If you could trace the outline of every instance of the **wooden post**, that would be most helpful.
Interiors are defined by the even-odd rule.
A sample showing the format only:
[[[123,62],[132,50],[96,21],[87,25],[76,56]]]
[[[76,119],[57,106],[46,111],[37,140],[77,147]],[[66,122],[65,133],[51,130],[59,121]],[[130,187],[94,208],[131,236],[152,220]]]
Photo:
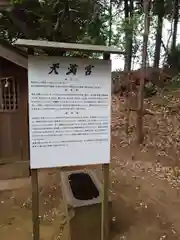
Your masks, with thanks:
[[[27,118],[27,122],[28,136],[28,151],[29,165],[29,175],[31,178],[32,174],[30,167],[30,141],[29,126],[29,106],[28,102],[29,104],[28,97],[29,99],[29,95],[28,93],[27,101],[26,105],[27,103],[27,112],[26,110]],[[28,55],[34,55],[34,49],[32,48],[28,48]]]
[[[38,178],[38,170],[36,169],[30,169],[31,180],[32,190],[32,212],[33,230],[33,240],[40,240],[40,229],[39,212],[39,195]],[[34,55],[34,51],[32,48],[28,48],[28,54],[30,55]],[[29,107],[27,112],[28,116],[27,120],[28,128],[29,130]],[[30,149],[28,145],[28,150],[29,162],[30,160]]]
[[[109,164],[103,164],[102,168],[103,172],[103,177],[104,181],[103,188],[102,203],[102,207],[101,224],[101,240],[109,240],[109,211],[108,207],[109,191]],[[104,54],[103,59],[105,60],[109,60],[110,58],[110,54]],[[111,82],[111,79],[110,80]]]
[[[70,218],[69,213],[68,206],[66,202],[65,195],[65,191],[64,186],[60,180],[62,193],[63,203],[64,207],[67,220],[67,230],[68,228],[67,232],[68,230],[68,235],[67,240],[71,240],[71,236],[70,223]],[[60,174],[62,171],[66,171],[67,170],[63,170],[63,168],[60,168]]]
[[[103,177],[104,181],[103,188],[102,205],[102,209],[101,224],[101,240],[109,240],[109,211],[108,207],[109,189],[109,164],[103,164]]]
[[[39,196],[38,179],[38,170],[36,169],[32,169],[31,171],[31,175],[32,191],[32,212],[33,228],[33,240],[40,240],[40,233],[39,228],[40,224],[39,217]]]

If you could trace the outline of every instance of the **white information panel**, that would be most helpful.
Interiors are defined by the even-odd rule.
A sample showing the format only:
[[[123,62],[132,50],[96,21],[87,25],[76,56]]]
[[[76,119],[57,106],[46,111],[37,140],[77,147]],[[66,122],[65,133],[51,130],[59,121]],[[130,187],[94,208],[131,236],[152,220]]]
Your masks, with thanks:
[[[111,62],[104,60],[95,60],[60,57],[38,56],[30,56],[28,60],[28,74],[29,96],[29,118],[30,140],[30,165],[32,169],[82,165],[110,163],[111,109]]]

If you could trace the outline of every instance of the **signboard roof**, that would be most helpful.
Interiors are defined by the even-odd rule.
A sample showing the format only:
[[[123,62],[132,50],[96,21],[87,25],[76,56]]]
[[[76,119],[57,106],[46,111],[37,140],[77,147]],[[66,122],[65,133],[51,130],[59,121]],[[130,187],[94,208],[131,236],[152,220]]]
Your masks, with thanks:
[[[91,45],[72,43],[68,43],[58,42],[39,40],[34,40],[18,39],[15,43],[15,45],[19,46],[28,47],[34,48],[32,47],[41,48],[56,48],[65,50],[70,51],[85,51],[105,53],[124,54],[120,49],[113,47],[109,46],[95,45]]]

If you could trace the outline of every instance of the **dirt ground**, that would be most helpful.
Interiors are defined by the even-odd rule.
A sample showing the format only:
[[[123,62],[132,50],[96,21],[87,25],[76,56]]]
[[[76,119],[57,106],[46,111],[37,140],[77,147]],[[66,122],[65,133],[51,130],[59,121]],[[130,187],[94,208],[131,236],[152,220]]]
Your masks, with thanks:
[[[113,231],[113,240],[117,240],[121,239],[125,240],[171,240],[180,239],[180,230],[179,226],[180,218],[180,176],[179,151],[180,137],[179,133],[180,127],[179,115],[178,110],[179,96],[175,95],[162,98],[158,98],[146,104],[151,110],[155,112],[155,116],[145,116],[145,129],[146,137],[143,145],[138,148],[134,142],[135,131],[134,124],[134,116],[132,116],[130,127],[130,132],[128,138],[124,132],[124,113],[119,111],[116,100],[113,100],[112,115],[112,149],[111,174],[111,193],[114,197],[113,205],[113,209],[116,214],[113,218],[116,227]],[[20,180],[10,180],[6,181],[6,187],[13,186],[13,190],[9,189],[0,191],[0,239],[5,240],[27,240],[32,239],[31,200],[31,188],[30,179],[22,179]],[[41,240],[68,239],[66,224],[65,211],[62,201],[62,196],[59,170],[45,170],[40,172],[39,176],[40,202]],[[95,170],[101,179],[101,172],[99,168]],[[0,188],[5,183],[1,181]]]

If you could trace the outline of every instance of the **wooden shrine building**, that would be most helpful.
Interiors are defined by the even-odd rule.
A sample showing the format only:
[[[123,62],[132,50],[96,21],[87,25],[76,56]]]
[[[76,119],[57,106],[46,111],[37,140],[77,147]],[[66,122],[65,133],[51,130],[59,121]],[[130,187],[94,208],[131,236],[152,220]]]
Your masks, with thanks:
[[[18,163],[23,161],[27,162],[28,158],[28,107],[28,91],[27,70],[28,62],[26,53],[16,48],[11,45],[1,41],[0,44],[0,161],[1,167],[5,164],[11,164]],[[0,170],[0,179],[4,179],[4,167],[3,170]]]

